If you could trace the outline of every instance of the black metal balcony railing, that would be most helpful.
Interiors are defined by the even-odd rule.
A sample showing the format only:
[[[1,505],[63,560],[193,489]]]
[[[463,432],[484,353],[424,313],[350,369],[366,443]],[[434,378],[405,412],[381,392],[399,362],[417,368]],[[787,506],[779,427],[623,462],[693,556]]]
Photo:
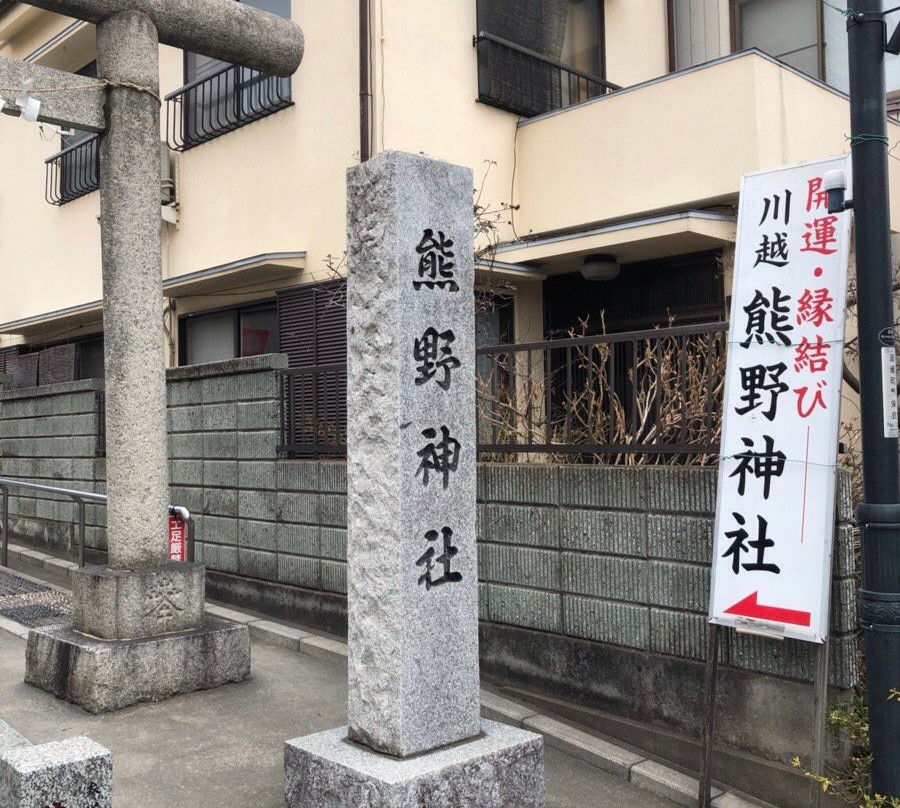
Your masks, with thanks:
[[[199,79],[166,96],[167,112],[167,140],[170,147],[178,151],[185,151],[292,105],[291,79],[275,77],[238,66],[229,66],[211,76]]]
[[[46,159],[45,197],[48,202],[55,205],[61,205],[74,200],[99,189],[99,135],[93,135],[71,145]]]
[[[473,39],[478,51],[479,101],[528,117],[564,108],[622,88],[603,79],[489,33],[481,32]]]
[[[280,455],[295,456],[346,455],[347,405],[347,363],[322,364],[311,368],[293,368],[278,371],[281,411],[281,434],[278,450]]]
[[[476,366],[478,450],[483,459],[526,452],[553,455],[601,455],[623,463],[638,455],[675,458],[679,462],[705,463],[715,459],[719,444],[728,323],[716,323],[521,344],[478,348]],[[346,365],[338,364],[281,372],[281,454],[298,456],[346,454]]]
[[[478,452],[494,454],[533,452],[550,454],[682,456],[701,463],[713,459],[719,448],[726,349],[727,323],[717,323],[521,344],[478,348]]]

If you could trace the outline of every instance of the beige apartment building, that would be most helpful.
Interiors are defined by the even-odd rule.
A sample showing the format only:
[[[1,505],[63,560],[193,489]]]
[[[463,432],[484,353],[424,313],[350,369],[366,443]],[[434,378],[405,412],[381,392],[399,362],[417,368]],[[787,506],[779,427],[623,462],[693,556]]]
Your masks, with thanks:
[[[346,358],[344,313],[338,299],[345,237],[345,169],[388,148],[420,152],[473,167],[481,225],[479,335],[485,345],[725,320],[740,177],[746,172],[849,152],[845,17],[815,0],[365,0],[243,0],[301,22],[307,38],[307,56],[293,79],[276,79],[162,46],[161,52],[163,174],[160,187],[167,354],[170,365],[193,364],[281,350],[296,368],[338,365]],[[4,118],[0,125],[0,366],[21,386],[102,375],[102,322],[97,143],[94,136]],[[94,70],[94,27],[13,1],[0,4],[0,55],[88,75]],[[893,188],[900,188],[900,162],[892,160]],[[894,204],[893,224],[900,232],[900,204]],[[900,140],[900,125],[891,122],[890,140]]]

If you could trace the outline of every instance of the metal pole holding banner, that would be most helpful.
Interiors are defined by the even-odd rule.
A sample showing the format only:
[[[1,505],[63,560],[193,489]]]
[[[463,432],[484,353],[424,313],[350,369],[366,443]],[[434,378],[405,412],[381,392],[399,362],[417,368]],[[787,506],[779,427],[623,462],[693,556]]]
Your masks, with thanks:
[[[824,728],[827,705],[828,647],[838,445],[851,220],[836,214],[846,209],[846,201],[835,202],[835,191],[849,189],[847,155],[758,171],[742,178],[724,399],[709,620],[745,633],[781,640],[811,642],[818,645],[814,693],[813,768],[821,774],[824,763]],[[709,748],[706,741],[700,804],[708,806]],[[814,808],[820,795],[810,792]]]
[[[706,666],[705,671],[705,705],[706,709],[702,745],[702,756],[698,802],[700,808],[710,808],[711,800],[711,767],[715,725],[716,690],[718,667],[718,655],[720,635],[720,626],[713,624],[709,624]]]
[[[888,700],[889,690],[900,686],[900,476],[898,458],[894,315],[890,240],[887,118],[884,64],[886,33],[882,0],[849,0],[847,25],[850,81],[851,136],[856,239],[859,365],[864,501],[856,511],[861,532],[862,584],[859,593],[859,618],[865,637],[870,740],[873,757],[872,786],[879,795],[900,797],[900,703]]]
[[[829,641],[827,639],[817,647],[816,668],[814,687],[814,731],[812,769],[813,773],[820,776],[824,775],[825,763],[825,742],[828,696],[829,664]],[[818,781],[811,781],[811,797],[810,802],[811,808],[819,808],[823,791]]]

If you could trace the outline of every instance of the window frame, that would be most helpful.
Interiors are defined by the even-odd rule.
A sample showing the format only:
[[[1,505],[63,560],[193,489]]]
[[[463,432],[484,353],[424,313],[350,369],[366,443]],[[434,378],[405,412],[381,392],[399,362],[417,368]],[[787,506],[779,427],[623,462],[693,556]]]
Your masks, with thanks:
[[[605,81],[607,80],[607,60],[606,37],[605,0],[597,0],[597,17],[599,70],[597,77]],[[496,0],[476,0],[476,36],[482,30],[479,23],[481,16],[481,11],[485,2],[496,2]],[[485,31],[488,33],[495,33],[490,31]]]
[[[478,102],[527,118],[562,109],[620,88],[607,81],[607,58],[605,0],[594,0],[596,12],[598,70],[596,74],[582,70],[569,62],[536,51],[511,39],[504,43],[504,34],[481,22],[488,4],[499,0],[476,0],[476,31],[473,40],[477,51],[476,98]],[[507,70],[515,73],[515,64],[522,76],[543,75],[543,69],[548,65],[568,77],[568,97],[572,92],[573,77],[576,98],[560,104],[534,104],[534,86],[524,81],[515,92],[508,87],[495,94],[494,83],[504,84],[503,78],[494,76],[493,67],[496,63],[504,64]],[[501,59],[497,63],[492,56],[493,48],[512,48],[512,61]],[[532,60],[540,66],[537,70],[528,60]],[[552,92],[548,84],[546,92]],[[581,92],[583,82],[585,93]]]
[[[277,298],[251,301],[246,304],[230,305],[200,310],[186,314],[178,315],[178,367],[190,366],[187,361],[188,351],[188,326],[190,321],[206,316],[234,312],[233,345],[234,359],[244,358],[241,353],[241,314],[269,309],[274,313],[276,319],[274,333],[274,353],[279,352],[279,334],[277,316]]]
[[[816,3],[817,69],[817,75],[811,77],[826,84],[825,38],[823,4]],[[730,22],[730,41],[732,54],[745,49],[742,43],[741,30],[741,19],[740,8],[754,0],[729,0]],[[810,75],[797,68],[787,65],[793,69],[797,70],[805,75]],[[782,61],[781,57],[769,54],[772,58]],[[669,0],[670,5],[674,5],[674,0]]]

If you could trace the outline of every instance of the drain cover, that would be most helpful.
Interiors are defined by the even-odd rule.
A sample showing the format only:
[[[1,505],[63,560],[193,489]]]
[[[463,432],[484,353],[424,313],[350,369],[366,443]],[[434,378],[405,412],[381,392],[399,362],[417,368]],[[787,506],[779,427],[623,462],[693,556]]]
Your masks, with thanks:
[[[70,609],[69,597],[49,587],[29,581],[13,574],[3,571],[0,574],[0,615],[30,627],[38,627],[60,622],[68,616]]]

